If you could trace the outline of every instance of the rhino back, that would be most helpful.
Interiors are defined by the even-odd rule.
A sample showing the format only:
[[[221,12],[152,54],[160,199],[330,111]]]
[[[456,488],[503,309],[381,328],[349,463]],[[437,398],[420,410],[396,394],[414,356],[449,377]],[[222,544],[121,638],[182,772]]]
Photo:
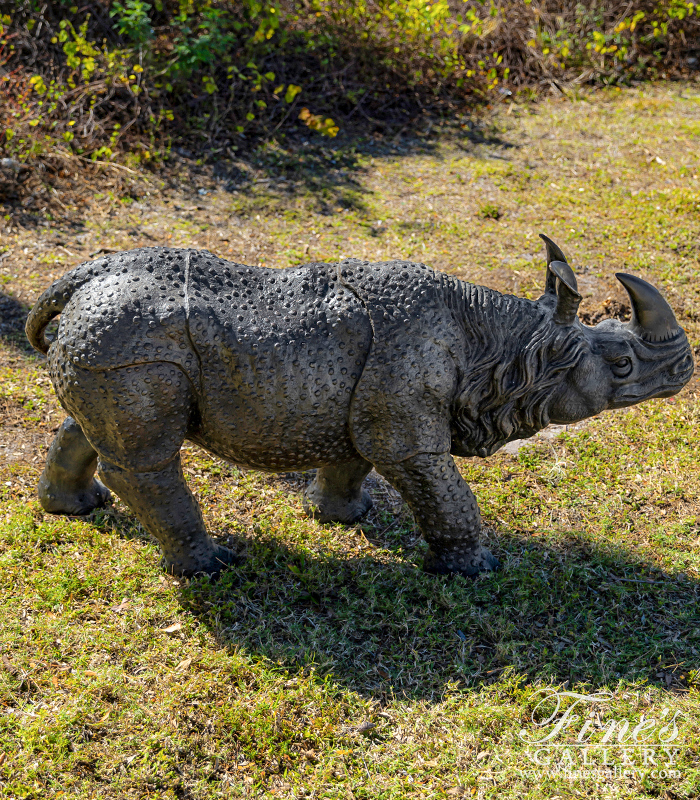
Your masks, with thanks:
[[[338,281],[337,265],[313,264],[286,270],[263,269],[230,263],[205,253],[192,254],[189,269],[189,332],[201,364],[200,429],[194,438],[210,449],[241,464],[273,470],[300,469],[357,457],[349,435],[348,420],[351,395],[360,377],[372,339],[371,325],[361,302]]]
[[[187,251],[164,248],[146,248],[114,254],[80,266],[77,270],[89,271],[91,276],[73,295],[61,314],[57,337],[49,352],[49,360],[58,361],[67,358],[74,364],[87,369],[100,370],[156,361],[169,361],[182,367],[194,383],[198,380],[198,362],[187,333],[186,316],[186,287],[185,283]]]

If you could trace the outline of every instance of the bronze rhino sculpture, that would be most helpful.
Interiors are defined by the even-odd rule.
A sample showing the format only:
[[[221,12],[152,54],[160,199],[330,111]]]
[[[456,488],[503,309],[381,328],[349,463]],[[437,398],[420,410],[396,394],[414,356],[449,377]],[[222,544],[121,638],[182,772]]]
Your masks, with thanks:
[[[50,449],[38,491],[44,509],[55,514],[85,514],[109,500],[109,490],[94,476],[97,467],[104,484],[119,495],[162,546],[166,568],[176,574],[216,573],[236,558],[207,535],[200,510],[182,475],[179,451],[185,438],[241,466],[271,471],[318,469],[305,495],[306,510],[323,521],[353,522],[369,509],[372,501],[361,485],[372,466],[398,490],[411,509],[429,546],[423,567],[431,573],[471,575],[499,564],[479,542],[481,524],[477,501],[458,471],[452,456],[488,456],[513,439],[529,437],[551,423],[572,423],[604,411],[679,392],[694,372],[690,346],[670,307],[654,287],[633,275],[616,275],[628,292],[633,312],[629,324],[610,319],[588,328],[576,317],[580,299],[576,279],[561,250],[543,235],[548,250],[545,292],[536,302],[503,294],[409,262],[371,263],[355,260],[278,270],[239,265],[198,250],[155,248],[113,254],[79,266],[57,281],[37,300],[25,327],[32,346],[47,355],[51,378],[60,402],[69,414]],[[50,343],[43,334],[48,322],[61,313],[57,336]]]

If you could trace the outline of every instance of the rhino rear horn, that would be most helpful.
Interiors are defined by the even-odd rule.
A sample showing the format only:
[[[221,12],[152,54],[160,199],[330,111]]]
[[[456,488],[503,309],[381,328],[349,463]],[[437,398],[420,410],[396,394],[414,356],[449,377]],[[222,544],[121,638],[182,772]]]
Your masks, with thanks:
[[[670,339],[677,335],[681,330],[673,311],[657,289],[647,282],[635,276],[618,272],[616,276],[625,288],[629,296],[632,309],[632,315],[630,321],[627,325],[629,330],[644,340],[652,342],[662,342]]]

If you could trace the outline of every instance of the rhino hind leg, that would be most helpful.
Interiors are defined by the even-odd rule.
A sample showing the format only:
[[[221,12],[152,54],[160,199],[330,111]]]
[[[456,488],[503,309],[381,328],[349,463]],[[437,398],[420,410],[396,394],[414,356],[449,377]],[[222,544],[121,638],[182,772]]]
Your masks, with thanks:
[[[105,485],[94,476],[97,466],[97,453],[89,443],[77,422],[69,416],[62,424],[49,450],[45,467],[39,480],[38,489],[39,498],[42,506],[48,513],[59,515],[87,515],[95,509],[103,507],[111,500],[111,494]]]
[[[498,569],[500,563],[479,541],[481,522],[476,499],[459,472],[450,454],[423,453],[393,464],[374,465],[376,469],[397,489],[411,509],[429,549],[422,566],[427,573],[444,575],[459,574],[467,576]]]
[[[98,454],[98,471],[104,483],[126,503],[149,533],[161,544],[166,570],[181,577],[201,573],[215,574],[238,559],[232,552],[216,544],[207,534],[199,505],[186,484],[180,463],[180,449],[196,412],[195,394],[188,378],[178,366],[164,361],[98,371],[86,370],[63,360],[54,371],[54,383],[62,403],[77,419]]]
[[[131,509],[147,531],[157,539],[162,548],[164,569],[174,575],[188,577],[201,573],[216,575],[226,567],[236,563],[239,559],[231,551],[213,542],[206,532],[202,513],[183,476],[179,454],[159,469],[147,472],[130,471],[100,460],[100,471],[105,481]]]
[[[335,521],[350,524],[358,520],[368,512],[373,504],[371,497],[367,491],[362,488],[363,481],[372,468],[372,464],[359,456],[356,460],[335,465],[319,468],[312,482],[304,493],[302,506],[308,515],[322,523]]]

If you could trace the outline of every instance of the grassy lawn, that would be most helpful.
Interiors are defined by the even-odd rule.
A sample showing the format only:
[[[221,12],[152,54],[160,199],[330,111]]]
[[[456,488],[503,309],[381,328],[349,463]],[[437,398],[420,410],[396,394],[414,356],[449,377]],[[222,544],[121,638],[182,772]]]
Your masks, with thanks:
[[[63,219],[49,219],[49,211],[7,219],[0,241],[0,611],[0,798],[456,798],[693,798],[700,795],[700,413],[696,381],[679,396],[616,412],[486,460],[464,459],[459,465],[480,501],[490,547],[504,568],[475,580],[434,578],[420,571],[425,546],[398,494],[375,475],[369,478],[376,508],[357,526],[319,525],[303,515],[300,495],[309,475],[244,472],[190,445],[185,450],[186,475],[204,510],[209,530],[245,554],[245,563],[219,580],[175,581],[160,572],[158,548],[121,503],[83,519],[49,517],[39,507],[34,488],[49,444],[62,418],[41,358],[31,353],[21,331],[28,307],[50,281],[99,250],[162,245],[205,247],[234,261],[278,267],[345,256],[412,259],[498,289],[536,298],[544,285],[544,250],[536,233],[545,231],[563,247],[579,276],[585,321],[625,311],[626,297],[613,272],[632,271],[660,287],[700,353],[700,91],[697,85],[667,84],[498,109],[479,123],[407,137],[265,146],[250,161],[200,165],[180,155],[169,161],[167,177],[94,175],[63,198]],[[578,718],[541,746],[554,690],[599,698],[578,701]],[[617,730],[600,744],[612,720],[642,727],[638,738],[667,748],[622,747]],[[583,724],[596,747],[577,747]],[[577,697],[562,696],[558,719]],[[607,760],[613,777],[595,772]]]

